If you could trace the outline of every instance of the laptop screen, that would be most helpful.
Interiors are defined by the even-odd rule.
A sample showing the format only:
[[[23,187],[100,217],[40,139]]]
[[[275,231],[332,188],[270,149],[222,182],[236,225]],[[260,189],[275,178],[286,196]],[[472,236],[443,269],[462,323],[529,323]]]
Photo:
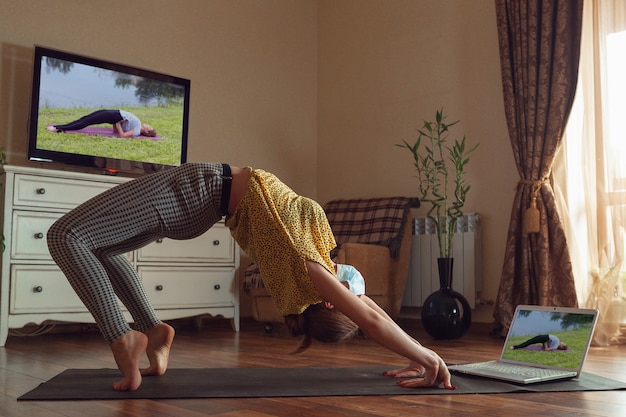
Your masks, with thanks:
[[[519,306],[516,311],[502,352],[501,359],[508,362],[522,363],[544,367],[566,369],[576,371],[580,370],[589,347],[597,316],[597,310],[548,307],[544,308],[535,306]]]

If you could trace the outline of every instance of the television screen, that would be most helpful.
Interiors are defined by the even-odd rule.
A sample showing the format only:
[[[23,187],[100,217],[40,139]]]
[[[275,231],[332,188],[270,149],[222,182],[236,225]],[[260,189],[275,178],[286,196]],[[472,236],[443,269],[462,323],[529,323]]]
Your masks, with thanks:
[[[123,173],[144,174],[158,171],[179,165],[186,161],[190,84],[189,80],[134,67],[47,48],[35,46],[31,110],[29,125],[29,143],[28,158],[32,161],[61,163],[97,169],[104,173]]]

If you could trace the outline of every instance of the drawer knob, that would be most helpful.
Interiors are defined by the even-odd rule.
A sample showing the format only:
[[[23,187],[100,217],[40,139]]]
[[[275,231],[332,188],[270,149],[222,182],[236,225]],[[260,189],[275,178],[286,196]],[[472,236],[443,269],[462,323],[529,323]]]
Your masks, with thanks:
[[[216,239],[216,240],[213,241],[213,245],[215,246],[219,246],[220,245],[220,241]]]
[[[161,285],[157,285],[155,288],[156,291],[161,291],[163,290],[163,286]]]
[[[44,236],[44,234],[40,232],[36,233],[34,235],[35,240],[36,239],[42,239]]]
[[[43,287],[41,286],[37,286],[33,288],[33,292],[38,293],[44,292],[43,291]]]
[[[37,188],[36,191],[37,194],[42,195],[46,193],[46,192],[45,188]]]
[[[219,284],[215,284],[214,287],[215,290],[220,290],[221,286]]]

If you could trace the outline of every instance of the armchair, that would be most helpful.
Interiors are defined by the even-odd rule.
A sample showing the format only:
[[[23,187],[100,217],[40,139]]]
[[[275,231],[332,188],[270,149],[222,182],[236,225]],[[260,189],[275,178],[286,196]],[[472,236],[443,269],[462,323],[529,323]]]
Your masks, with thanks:
[[[417,208],[420,204],[418,198],[395,197],[341,200],[330,201],[324,208],[338,245],[335,256],[337,262],[352,265],[361,272],[366,282],[366,294],[371,298],[395,320],[399,315],[406,284],[411,254],[412,232],[412,219],[411,208]]]

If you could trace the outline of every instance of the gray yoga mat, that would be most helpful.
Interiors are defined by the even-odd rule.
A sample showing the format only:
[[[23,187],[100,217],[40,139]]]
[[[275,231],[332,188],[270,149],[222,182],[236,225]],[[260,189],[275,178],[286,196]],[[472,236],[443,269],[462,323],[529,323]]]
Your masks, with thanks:
[[[397,380],[382,375],[382,371],[398,368],[393,366],[381,367],[368,367],[233,368],[169,369],[165,375],[158,377],[145,377],[139,390],[131,392],[116,392],[111,387],[112,383],[120,379],[120,372],[115,369],[69,369],[22,396],[17,400],[91,400],[114,399],[167,399],[212,398],[290,397],[333,396],[414,395],[427,394],[482,394],[524,392],[586,391],[626,390],[625,383],[586,373],[576,379],[523,386],[477,377],[454,375],[452,381],[458,390],[452,391],[440,388],[408,389],[395,385]]]

